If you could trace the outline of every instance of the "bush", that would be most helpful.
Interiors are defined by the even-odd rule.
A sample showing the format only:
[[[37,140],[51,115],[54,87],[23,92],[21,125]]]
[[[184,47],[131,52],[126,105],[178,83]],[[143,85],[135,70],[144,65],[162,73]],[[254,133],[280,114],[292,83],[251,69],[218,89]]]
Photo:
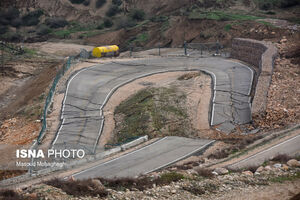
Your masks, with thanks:
[[[176,182],[184,178],[184,176],[182,174],[174,172],[167,172],[169,173],[165,173],[160,176],[161,177],[157,179],[156,182],[157,185],[161,185],[170,184],[172,182]]]
[[[39,23],[39,18],[42,14],[43,16],[43,11],[41,10],[37,10],[30,12],[22,17],[22,21],[23,25],[27,26],[31,26],[36,25]]]
[[[115,5],[120,6],[122,4],[122,0],[112,0],[112,3]]]
[[[166,16],[160,15],[162,16],[154,16],[149,19],[153,22],[164,22],[168,20],[168,17]]]
[[[84,2],[84,0],[71,0],[69,1],[73,4],[80,4]]]
[[[64,27],[69,24],[68,23],[65,19],[57,17],[53,17],[55,18],[49,18],[45,20],[45,23],[48,27],[53,28],[59,28]]]
[[[12,8],[8,8],[5,12],[5,10],[1,10],[1,12],[0,17],[3,18],[4,18],[10,21],[11,20],[17,18],[18,18],[20,13],[18,9],[16,8],[10,7]]]
[[[112,5],[108,10],[106,13],[106,16],[110,17],[114,16],[120,12],[121,11],[118,6],[114,5]]]
[[[108,194],[107,190],[103,187],[99,187],[99,186],[94,184],[92,180],[93,179],[83,180],[69,181],[57,179],[52,180],[45,183],[48,185],[50,185],[54,187],[59,188],[65,192],[70,195],[77,196],[95,196],[106,197]]]
[[[145,14],[143,10],[140,10],[136,9],[130,12],[130,17],[135,20],[140,21],[144,20],[145,18]]]
[[[291,159],[293,159],[291,157],[286,154],[279,154],[275,156],[272,160],[273,161],[283,163],[285,163]]]
[[[3,196],[3,199],[8,200],[21,200],[25,198],[23,197],[16,192],[12,190],[8,190],[8,189],[6,190],[0,190],[0,198],[1,200]]]
[[[101,8],[106,2],[106,0],[97,0],[96,3],[96,8]]]
[[[15,32],[8,32],[2,35],[2,36],[4,40],[12,42],[20,42],[22,38],[23,37],[19,34]]]
[[[7,10],[1,9],[0,12],[0,24],[4,25],[8,25],[12,23],[10,22],[17,18],[19,17],[19,10],[15,8],[8,8]]]
[[[8,29],[7,26],[3,25],[0,25],[0,35],[6,33]]]
[[[89,6],[90,2],[90,0],[85,0],[83,3],[84,6]]]
[[[195,170],[198,174],[200,176],[204,177],[209,178],[213,177],[212,170],[205,168],[196,168]]]
[[[272,8],[273,8],[273,4],[270,2],[262,2],[259,6],[260,9],[263,10],[268,10]]]
[[[0,24],[3,25],[9,25],[10,24],[9,20],[8,20],[5,18],[0,17]]]
[[[37,29],[36,31],[38,35],[43,36],[41,35],[46,35],[51,32],[51,30],[47,25],[43,24],[41,24]]]
[[[107,18],[103,20],[105,21],[103,22],[104,26],[104,27],[109,28],[113,26],[113,21],[111,19]]]
[[[95,28],[101,30],[105,28],[103,23],[102,23]]]
[[[128,28],[133,27],[137,25],[136,21],[131,19],[132,18],[122,18],[118,21],[117,28],[117,29]]]
[[[17,19],[13,19],[11,22],[11,25],[14,27],[20,27],[22,24],[22,19],[20,18],[15,18]]]
[[[280,3],[280,7],[282,8],[286,8],[298,5],[300,4],[300,1],[298,0],[282,0]]]

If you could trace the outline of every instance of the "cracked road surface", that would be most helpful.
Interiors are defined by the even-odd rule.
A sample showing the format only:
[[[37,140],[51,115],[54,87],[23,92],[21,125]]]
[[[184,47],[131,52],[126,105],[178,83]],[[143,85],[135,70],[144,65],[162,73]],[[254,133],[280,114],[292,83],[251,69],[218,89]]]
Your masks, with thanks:
[[[185,138],[181,137],[169,136],[170,137],[165,137],[149,145],[137,150],[117,158],[74,174],[72,175],[76,179],[85,179],[99,177],[109,178],[120,177],[133,177],[137,176],[141,174],[146,174],[161,168],[169,165],[179,160],[189,156],[203,150],[215,141],[210,140],[196,139]]]
[[[210,126],[218,125],[217,128],[221,131],[229,133],[234,129],[237,124],[243,124],[251,121],[251,99],[250,95],[254,73],[252,69],[245,65],[218,57],[202,58],[170,57],[166,58],[154,58],[138,59],[130,61],[123,61],[119,60],[114,62],[96,65],[82,70],[78,72],[69,79],[61,114],[61,125],[55,138],[52,143],[54,148],[81,148],[86,150],[86,153],[91,153],[104,149],[98,146],[98,141],[101,135],[103,125],[105,120],[103,115],[102,110],[111,95],[118,87],[136,79],[153,74],[171,71],[193,71],[195,70],[207,72],[212,78],[213,82],[213,92],[210,119]]]
[[[249,152],[250,156],[244,159],[233,164],[226,166],[234,169],[240,169],[245,168],[251,166],[257,166],[261,165],[267,160],[280,154],[284,154],[292,156],[299,155],[300,153],[300,144],[299,146],[300,140],[300,129],[293,131],[298,133],[299,134],[282,142],[274,145],[257,153],[252,155]]]

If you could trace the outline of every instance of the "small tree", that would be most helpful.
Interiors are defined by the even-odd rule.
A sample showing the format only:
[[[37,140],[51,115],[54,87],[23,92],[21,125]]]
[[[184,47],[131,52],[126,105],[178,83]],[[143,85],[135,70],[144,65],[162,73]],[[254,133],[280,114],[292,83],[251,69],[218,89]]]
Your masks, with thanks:
[[[106,16],[110,17],[114,16],[118,13],[120,12],[120,8],[118,6],[114,5],[112,5],[106,13]]]
[[[130,17],[135,20],[140,21],[144,20],[145,18],[145,14],[143,10],[134,9],[136,10],[132,10],[130,13]]]
[[[105,18],[103,23],[106,28],[109,28],[113,26],[113,21],[111,19],[107,18]]]
[[[96,3],[96,8],[101,8],[106,2],[106,0],[97,0]]]
[[[112,3],[115,5],[120,6],[122,4],[122,0],[112,0]]]

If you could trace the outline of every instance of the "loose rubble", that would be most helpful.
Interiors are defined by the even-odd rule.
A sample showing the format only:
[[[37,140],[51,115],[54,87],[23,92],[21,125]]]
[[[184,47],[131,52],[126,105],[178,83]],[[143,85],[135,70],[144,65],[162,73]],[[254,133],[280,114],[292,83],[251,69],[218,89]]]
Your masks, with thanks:
[[[152,199],[221,199],[228,194],[228,190],[232,194],[239,193],[242,191],[247,191],[251,197],[251,191],[256,190],[255,195],[265,189],[270,189],[277,190],[272,187],[280,187],[276,184],[286,184],[285,181],[289,181],[291,184],[295,182],[294,187],[290,189],[290,195],[292,196],[299,192],[300,186],[300,171],[299,160],[293,159],[285,163],[281,163],[272,161],[268,162],[266,166],[258,166],[255,171],[255,173],[247,169],[242,170],[235,172],[229,170],[225,168],[218,168],[205,172],[215,174],[208,177],[204,177],[205,173],[199,171],[205,169],[198,166],[194,166],[193,169],[181,170],[175,172],[183,175],[184,178],[166,185],[158,185],[154,184],[141,191],[135,188],[128,189],[128,188],[120,187],[117,189],[105,188],[105,184],[97,179],[91,180],[94,188],[96,187],[107,190],[108,194],[106,197],[94,196],[95,197],[85,196],[73,196],[68,194],[60,189],[44,184],[30,187],[23,191],[17,191],[25,197],[33,199],[46,199],[50,200],[67,199],[81,200],[104,199],[124,199],[129,200]],[[153,172],[147,176],[153,178],[161,177],[164,174],[174,170],[172,167],[159,172]],[[198,174],[203,174],[202,176]]]

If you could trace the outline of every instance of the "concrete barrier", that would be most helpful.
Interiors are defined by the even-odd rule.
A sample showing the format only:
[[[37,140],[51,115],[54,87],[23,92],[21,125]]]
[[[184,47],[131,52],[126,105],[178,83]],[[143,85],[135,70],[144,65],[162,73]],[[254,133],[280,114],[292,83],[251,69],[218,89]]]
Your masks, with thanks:
[[[252,39],[234,38],[232,44],[232,48],[231,57],[248,63],[252,65],[256,70],[257,73],[254,82],[255,89],[254,92],[254,98],[253,98],[251,111],[253,116],[260,115],[264,115],[266,110],[267,104],[267,98],[269,87],[271,83],[273,70],[274,66],[274,61],[278,53],[277,48],[271,43],[262,41],[252,40]]]
[[[137,145],[142,143],[148,141],[148,135],[141,137],[128,143],[121,145],[121,150],[124,151],[135,146],[137,146]]]

